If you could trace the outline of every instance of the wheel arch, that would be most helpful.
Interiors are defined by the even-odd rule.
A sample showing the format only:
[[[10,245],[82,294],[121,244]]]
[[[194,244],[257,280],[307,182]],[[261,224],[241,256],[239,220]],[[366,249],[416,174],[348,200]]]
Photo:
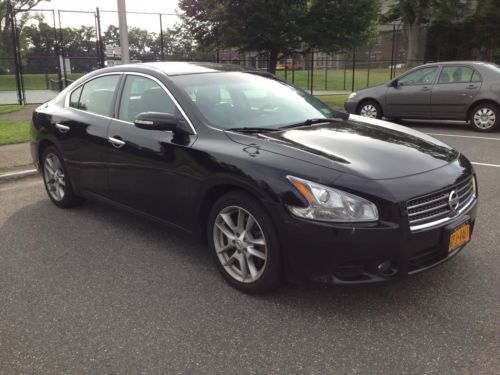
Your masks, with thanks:
[[[490,99],[481,99],[472,103],[467,110],[466,117],[466,121],[469,122],[472,111],[478,106],[482,104],[488,104],[496,106],[500,111],[500,104],[494,100]]]
[[[254,187],[248,185],[239,181],[221,181],[221,182],[213,184],[204,190],[198,203],[196,206],[195,216],[197,225],[195,229],[198,235],[203,242],[206,242],[206,224],[212,207],[219,198],[228,193],[238,191],[248,195],[252,197],[260,203],[264,200],[269,199],[268,197]],[[272,219],[273,215],[269,211],[265,204],[262,204],[262,206]]]
[[[357,115],[360,109],[363,104],[369,101],[372,101],[376,103],[380,109],[382,117],[384,114],[384,109],[380,101],[376,99],[373,97],[366,97],[361,100],[356,107],[356,113]]]

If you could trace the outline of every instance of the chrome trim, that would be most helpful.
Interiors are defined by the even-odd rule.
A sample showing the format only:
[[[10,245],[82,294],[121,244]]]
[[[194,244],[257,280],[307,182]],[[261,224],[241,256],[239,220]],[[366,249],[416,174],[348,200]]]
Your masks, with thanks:
[[[71,94],[83,85],[92,80],[96,79],[100,77],[111,75],[132,75],[141,76],[146,78],[151,79],[160,85],[160,86],[167,94],[172,100],[176,106],[176,107],[190,126],[193,132],[193,135],[197,135],[196,130],[191,121],[183,109],[175,98],[162,82],[156,78],[150,75],[144,73],[132,72],[125,72],[114,72],[104,73],[90,78],[82,82],[77,86],[67,93],[65,98],[64,107],[67,108],[89,114],[113,120],[116,120],[124,123],[133,125],[133,122],[125,121],[114,117],[106,116],[87,111],[85,111],[69,106],[70,98]]]
[[[414,226],[410,226],[410,230],[413,231],[417,231],[423,229],[424,229],[448,222],[455,219],[460,215],[473,204],[477,203],[476,195],[472,195],[468,202],[453,216],[452,217],[448,217],[432,222],[424,224]]]
[[[61,133],[65,133],[69,131],[70,129],[70,127],[62,124],[56,123],[55,126]]]
[[[145,125],[154,125],[154,122],[149,120],[135,120],[135,123]]]
[[[422,206],[428,205],[433,203],[444,199],[449,196],[447,195],[449,194],[444,194],[439,197],[435,199],[421,203],[410,206],[407,206],[407,210],[411,210]]]
[[[119,148],[123,147],[126,143],[126,142],[120,139],[112,137],[108,137],[108,141],[114,146],[112,147]]]

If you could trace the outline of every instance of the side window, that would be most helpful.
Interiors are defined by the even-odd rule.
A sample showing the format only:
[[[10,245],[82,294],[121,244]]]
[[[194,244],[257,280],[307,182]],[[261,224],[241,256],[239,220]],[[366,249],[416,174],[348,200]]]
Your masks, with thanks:
[[[83,85],[78,103],[78,109],[105,116],[111,116],[112,110],[113,97],[120,77],[119,75],[110,75],[97,78],[90,81]],[[77,89],[72,95],[69,102],[73,102],[73,95],[81,89]]]
[[[140,76],[129,75],[126,79],[120,103],[119,115],[118,118],[124,121],[133,122],[138,114],[144,112],[159,112],[175,114],[176,110],[175,104],[169,96],[158,83],[148,78]]]
[[[433,84],[437,71],[437,67],[428,67],[426,68],[422,68],[412,72],[403,77],[398,80],[399,85],[404,86],[422,85]]]
[[[440,74],[438,82],[439,84],[452,83],[463,83],[470,82],[474,73],[473,69],[468,67],[460,66],[444,66]]]
[[[471,82],[481,82],[482,80],[481,76],[480,75],[477,71],[474,71],[471,78]]]
[[[79,102],[83,86],[80,86],[79,88],[72,92],[72,93],[70,97],[70,107],[77,108],[79,108]]]

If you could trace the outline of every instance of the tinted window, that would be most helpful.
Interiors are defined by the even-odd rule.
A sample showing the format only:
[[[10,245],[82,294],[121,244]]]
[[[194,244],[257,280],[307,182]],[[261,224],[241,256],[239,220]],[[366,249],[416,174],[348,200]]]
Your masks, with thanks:
[[[312,96],[283,82],[254,74],[239,72],[226,72],[222,73],[216,73],[175,76],[171,78],[177,86],[181,88],[209,123],[219,128],[248,127],[264,127],[275,128],[304,121],[308,119],[329,117],[333,114],[328,107]]]
[[[474,73],[474,70],[468,67],[460,66],[445,66],[442,70],[439,77],[438,83],[442,84],[445,83],[463,83],[470,82]]]
[[[433,84],[437,71],[437,67],[428,67],[426,68],[418,69],[406,75],[398,80],[399,85],[404,86],[420,85]]]
[[[116,75],[110,75],[97,78],[86,83],[81,90],[81,93],[77,108],[86,111],[105,116],[111,116],[112,112],[112,106],[113,98],[120,76]],[[81,89],[77,89],[72,95],[69,102],[73,102],[73,94],[74,94]]]
[[[142,112],[161,112],[175,114],[175,104],[169,96],[158,83],[151,79],[139,76],[131,75],[127,76],[120,104],[119,119],[124,121],[133,122],[138,114]]]

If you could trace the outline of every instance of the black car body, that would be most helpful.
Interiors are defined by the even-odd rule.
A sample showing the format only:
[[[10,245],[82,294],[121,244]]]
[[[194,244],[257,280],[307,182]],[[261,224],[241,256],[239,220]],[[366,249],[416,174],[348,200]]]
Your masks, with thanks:
[[[65,186],[71,186],[74,196],[98,199],[170,224],[186,232],[211,241],[211,228],[206,228],[215,204],[223,197],[238,192],[261,207],[253,214],[256,218],[267,216],[259,222],[264,232],[277,234],[274,246],[279,265],[272,266],[289,280],[299,282],[312,280],[339,283],[369,283],[396,279],[427,269],[452,257],[462,249],[468,238],[449,251],[450,235],[465,224],[471,234],[476,216],[477,190],[472,164],[460,153],[432,137],[395,124],[353,116],[349,119],[337,118],[268,131],[231,130],[214,127],[194,103],[190,92],[181,90],[181,82],[219,79],[276,80],[253,72],[236,72],[240,69],[224,65],[176,63],[155,63],[113,67],[90,73],[67,88],[56,98],[38,108],[33,115],[31,150],[35,164],[42,170],[48,149],[60,157],[66,177]],[[335,222],[299,217],[291,212],[308,208],[307,192],[303,193],[290,181],[304,179],[360,197],[376,205],[377,220],[363,222]],[[121,93],[126,89],[126,79],[133,76],[151,79],[167,92],[175,105],[170,111],[181,120],[174,131],[154,130],[139,127],[152,116],[124,112],[119,106]],[[86,83],[105,76],[116,76],[116,88],[111,94],[99,92],[102,101],[111,100],[111,106],[99,108],[101,101],[87,101],[83,109],[74,107],[73,98]],[[227,104],[222,92],[219,102],[228,114],[238,103]],[[145,90],[141,95],[142,104],[155,102]],[[44,175],[49,190],[57,178]],[[132,92],[126,112],[137,105]],[[262,119],[267,119],[274,112],[264,106]],[[131,120],[126,122],[118,118],[123,112]],[[296,90],[280,81],[286,90]],[[98,114],[89,112],[89,108],[97,108]]]
[[[492,131],[498,128],[500,121],[500,67],[494,64],[481,62],[467,61],[453,61],[447,62],[431,63],[416,67],[391,80],[385,84],[353,92],[345,104],[345,108],[348,112],[375,118],[402,119],[424,119],[468,121],[477,131]]]

